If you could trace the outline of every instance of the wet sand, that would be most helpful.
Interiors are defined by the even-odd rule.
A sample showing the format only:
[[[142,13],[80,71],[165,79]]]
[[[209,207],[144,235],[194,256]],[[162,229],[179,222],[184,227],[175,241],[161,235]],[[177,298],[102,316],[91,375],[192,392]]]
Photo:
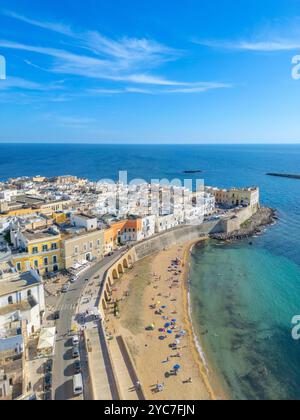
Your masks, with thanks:
[[[118,301],[119,317],[112,313],[107,316],[107,331],[115,337],[121,335],[125,339],[134,362],[141,385],[147,399],[170,400],[209,400],[217,398],[209,382],[206,370],[197,349],[189,316],[188,289],[189,256],[192,242],[183,247],[175,246],[156,255],[139,262],[114,285],[112,300]],[[157,392],[157,384],[163,385],[162,392]],[[173,367],[180,364],[180,369],[176,372]],[[178,264],[171,264],[178,258]],[[175,349],[170,347],[176,343]],[[164,326],[171,323],[169,327]],[[177,321],[172,323],[173,319]]]

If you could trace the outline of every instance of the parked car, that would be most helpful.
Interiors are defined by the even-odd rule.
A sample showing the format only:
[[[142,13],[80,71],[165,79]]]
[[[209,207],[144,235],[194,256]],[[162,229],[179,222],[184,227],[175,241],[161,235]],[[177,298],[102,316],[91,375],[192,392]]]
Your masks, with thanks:
[[[60,313],[61,312],[58,311],[54,312],[53,317],[54,320],[59,320],[60,318]]]
[[[45,366],[45,372],[47,373],[51,373],[53,369],[53,361],[54,360],[50,359],[46,361]]]
[[[80,374],[82,370],[81,363],[79,360],[76,360],[74,365],[74,369],[76,374]]]
[[[62,288],[62,293],[67,293],[69,290],[70,285],[69,284],[65,284]]]
[[[81,374],[78,374],[74,376],[73,381],[73,392],[75,396],[79,396],[80,395],[83,393],[83,379]]]
[[[73,347],[72,356],[74,359],[78,358],[80,355],[79,348],[80,347],[77,346]]]
[[[72,338],[72,345],[75,347],[79,345],[79,339],[78,335],[74,335]]]
[[[47,373],[45,376],[44,382],[45,386],[45,390],[49,391],[52,387],[52,375],[51,373]]]
[[[70,279],[70,283],[73,284],[77,282],[77,277],[73,276],[75,277],[73,277]]]

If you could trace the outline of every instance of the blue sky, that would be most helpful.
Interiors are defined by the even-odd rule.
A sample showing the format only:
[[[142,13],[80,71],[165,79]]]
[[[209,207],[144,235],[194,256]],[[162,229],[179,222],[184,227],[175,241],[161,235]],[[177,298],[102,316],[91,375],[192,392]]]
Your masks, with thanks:
[[[300,53],[300,0],[142,0],[96,0],[74,1],[2,0],[0,4],[0,55],[5,57],[7,65],[7,81],[0,80],[0,142],[82,142],[117,143],[300,143],[300,117],[299,113],[300,83],[292,78],[292,57]]]

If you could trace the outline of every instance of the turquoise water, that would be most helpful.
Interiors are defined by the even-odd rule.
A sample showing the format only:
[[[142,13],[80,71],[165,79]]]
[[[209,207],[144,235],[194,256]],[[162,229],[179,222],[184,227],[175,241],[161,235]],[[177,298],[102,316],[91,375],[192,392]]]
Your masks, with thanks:
[[[252,246],[247,243],[221,246],[212,242],[200,249],[196,249],[193,254],[192,283],[191,293],[193,300],[193,312],[200,338],[203,343],[210,362],[220,375],[226,391],[235,399],[279,399],[300,398],[300,383],[299,368],[300,346],[291,338],[291,320],[294,315],[300,313],[300,266],[282,256],[275,256],[267,250]]]
[[[276,226],[270,227],[264,235],[254,240],[254,245],[250,246],[247,241],[232,245],[221,246],[211,242],[203,248],[194,250],[192,269],[192,300],[194,320],[212,366],[220,375],[223,385],[234,399],[300,399],[300,343],[291,339],[291,319],[300,312],[300,181],[267,177],[266,172],[277,172],[300,173],[300,146],[283,145],[279,146],[143,146],[51,145],[0,145],[0,180],[18,176],[73,174],[95,180],[106,178],[117,179],[118,170],[127,170],[130,178],[143,178],[147,180],[154,178],[183,178],[182,171],[202,169],[206,184],[224,187],[252,185],[259,185],[261,189],[261,202],[278,209],[280,220]]]

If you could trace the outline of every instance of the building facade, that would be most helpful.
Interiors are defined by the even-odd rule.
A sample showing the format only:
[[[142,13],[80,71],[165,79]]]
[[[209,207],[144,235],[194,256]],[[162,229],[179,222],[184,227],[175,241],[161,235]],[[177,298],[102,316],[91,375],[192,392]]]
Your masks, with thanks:
[[[228,190],[226,189],[222,189],[207,187],[206,190],[209,193],[214,195],[216,202],[216,204],[223,205],[227,207],[250,206],[254,210],[259,207],[260,195],[260,191],[258,187],[244,188],[239,189],[237,188],[233,188]]]
[[[10,325],[15,322],[25,321],[28,336],[41,328],[43,318],[45,311],[45,305],[44,288],[41,279],[36,270],[32,270],[26,273],[17,273],[11,265],[10,263],[2,263],[0,266],[0,329],[4,330]]]
[[[104,230],[96,230],[91,232],[81,232],[72,234],[64,235],[62,242],[62,256],[63,264],[66,269],[73,267],[78,263],[97,260],[103,258],[104,254]]]
[[[17,271],[23,273],[32,270],[37,270],[39,274],[43,276],[49,273],[56,272],[64,268],[61,253],[61,237],[60,233],[50,229],[51,230],[39,232],[27,231],[22,232],[20,231],[11,231],[11,241],[13,246],[12,261]]]

